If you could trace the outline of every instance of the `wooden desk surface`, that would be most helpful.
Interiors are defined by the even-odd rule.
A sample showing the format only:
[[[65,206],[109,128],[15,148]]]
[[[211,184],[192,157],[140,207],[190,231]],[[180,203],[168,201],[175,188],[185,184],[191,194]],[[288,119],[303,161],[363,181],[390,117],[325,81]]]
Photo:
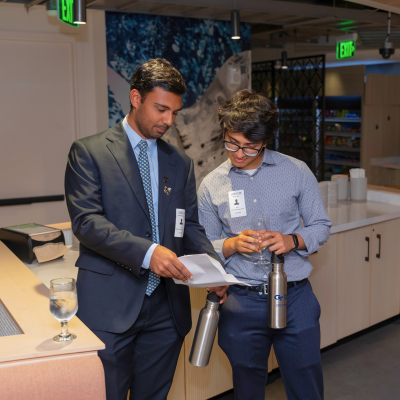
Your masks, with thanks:
[[[0,299],[24,333],[19,335],[0,337],[0,363],[10,362],[54,356],[76,355],[76,353],[94,352],[105,348],[103,343],[75,316],[69,323],[69,330],[77,335],[77,340],[65,343],[56,343],[51,339],[60,332],[60,323],[50,314],[49,305],[49,289],[3,244],[0,240]]]

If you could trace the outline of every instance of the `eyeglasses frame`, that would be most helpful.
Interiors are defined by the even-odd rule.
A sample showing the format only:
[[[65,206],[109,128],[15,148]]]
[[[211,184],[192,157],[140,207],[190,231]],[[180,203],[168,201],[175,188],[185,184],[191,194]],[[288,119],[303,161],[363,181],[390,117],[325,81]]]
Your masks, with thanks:
[[[252,157],[255,157],[260,154],[260,152],[267,146],[263,145],[260,149],[255,149],[247,147],[242,147],[236,144],[229,141],[223,140],[224,146],[226,150],[236,152],[240,150],[241,149],[245,155]],[[227,149],[225,145],[225,143],[229,143],[233,145],[238,147],[238,149],[236,150]],[[257,153],[255,154],[247,154],[245,151],[245,149],[257,150]]]

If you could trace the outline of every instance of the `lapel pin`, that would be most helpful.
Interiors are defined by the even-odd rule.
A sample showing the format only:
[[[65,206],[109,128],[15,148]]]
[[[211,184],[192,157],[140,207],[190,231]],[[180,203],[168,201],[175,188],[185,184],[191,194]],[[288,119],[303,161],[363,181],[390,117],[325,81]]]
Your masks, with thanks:
[[[164,192],[167,194],[165,195],[169,195],[172,189],[173,188],[168,188],[166,185],[164,188]]]
[[[168,179],[167,177],[164,177],[164,183],[167,183]]]

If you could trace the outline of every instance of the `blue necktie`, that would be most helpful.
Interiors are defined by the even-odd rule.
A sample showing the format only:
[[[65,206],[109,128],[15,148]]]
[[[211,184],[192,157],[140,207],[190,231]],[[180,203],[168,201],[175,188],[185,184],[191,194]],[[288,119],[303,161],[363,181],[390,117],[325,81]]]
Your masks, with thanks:
[[[143,185],[151,219],[152,233],[152,238],[154,243],[157,243],[157,231],[154,210],[152,194],[151,183],[150,171],[148,158],[147,153],[147,141],[141,140],[138,145],[140,152],[138,160],[138,165],[143,184]],[[150,296],[160,283],[160,276],[150,270],[147,288],[146,291],[146,295]]]

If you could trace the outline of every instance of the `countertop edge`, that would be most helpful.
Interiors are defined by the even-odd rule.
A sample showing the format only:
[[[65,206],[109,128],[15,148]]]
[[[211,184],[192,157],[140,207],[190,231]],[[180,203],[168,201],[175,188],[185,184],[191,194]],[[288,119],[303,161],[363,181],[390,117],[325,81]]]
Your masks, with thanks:
[[[354,229],[359,228],[370,225],[398,218],[400,218],[400,212],[396,212],[398,213],[392,213],[374,217],[362,220],[352,222],[340,225],[335,226],[331,228],[330,233],[333,234]]]

